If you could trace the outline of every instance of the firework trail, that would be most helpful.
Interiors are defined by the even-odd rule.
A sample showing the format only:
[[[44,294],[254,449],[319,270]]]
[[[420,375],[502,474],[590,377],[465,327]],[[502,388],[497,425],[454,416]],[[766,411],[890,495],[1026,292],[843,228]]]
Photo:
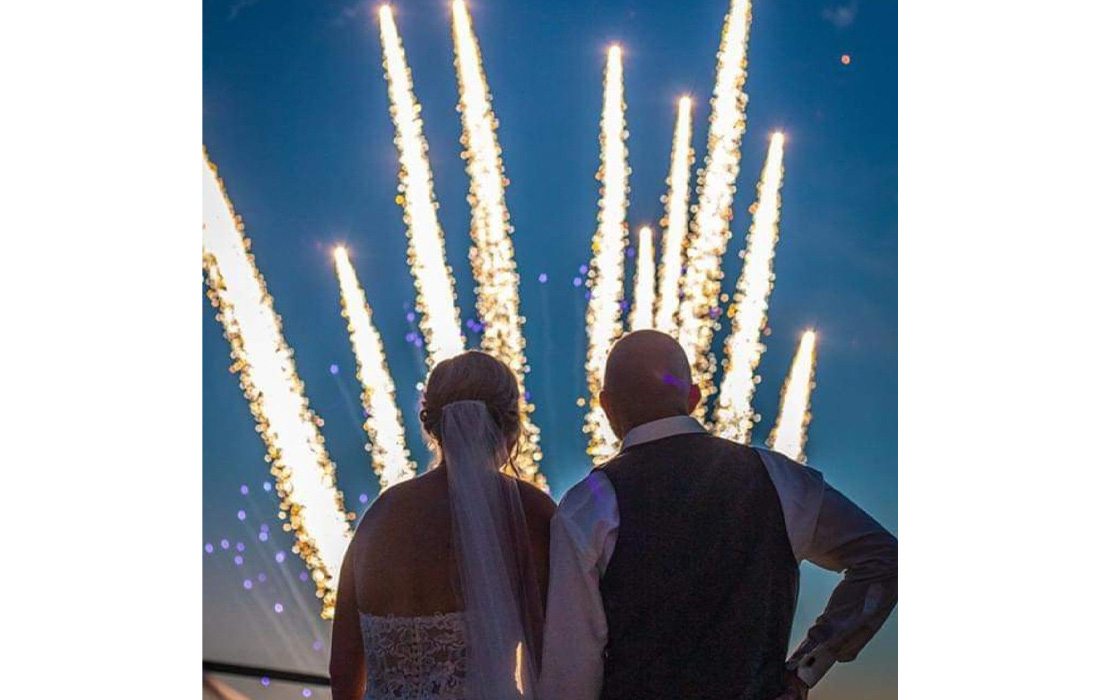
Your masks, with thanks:
[[[726,338],[724,366],[725,370],[714,415],[715,430],[721,437],[748,444],[755,417],[752,402],[757,380],[755,371],[765,347],[759,340],[767,322],[768,301],[774,280],[772,265],[779,236],[780,190],[782,184],[784,136],[777,132],[772,137],[758,188],[758,198],[753,207],[753,221],[748,234],[741,273],[737,283],[731,334]]]
[[[779,416],[767,442],[769,447],[798,461],[805,461],[804,449],[809,424],[811,419],[810,406],[810,398],[814,383],[816,356],[816,333],[811,330],[803,333],[799,346],[781,393]]]
[[[409,241],[408,262],[413,274],[417,293],[417,309],[428,352],[429,369],[439,361],[463,352],[465,343],[461,330],[452,274],[446,263],[442,230],[438,221],[427,144],[423,134],[420,108],[413,91],[412,77],[390,7],[384,4],[379,11],[381,37],[384,55],[383,66],[387,81],[391,106],[390,111],[396,132],[395,142],[400,164],[397,202],[403,206]]]
[[[745,111],[748,100],[743,88],[747,73],[747,47],[751,13],[751,0],[732,0],[724,23],[718,57],[715,90],[712,98],[707,155],[698,186],[699,196],[686,253],[685,271],[681,283],[682,298],[679,309],[679,340],[692,363],[696,381],[703,393],[698,414],[704,414],[707,397],[713,393],[714,360],[710,347],[720,314],[719,299],[722,278],[721,263],[729,240],[733,197],[739,168],[741,139],[745,129]]]
[[[410,458],[405,443],[402,417],[396,403],[394,384],[387,365],[381,337],[373,323],[371,311],[345,247],[341,246],[334,249],[334,261],[340,289],[342,312],[348,323],[348,331],[357,364],[357,375],[362,387],[361,400],[367,415],[364,427],[369,437],[372,464],[383,490],[396,483],[415,476],[417,467]]]
[[[636,260],[633,304],[630,322],[631,330],[637,330],[653,328],[655,296],[655,269],[653,235],[650,227],[642,227],[639,232],[639,244]]]
[[[527,402],[524,379],[527,369],[523,320],[519,307],[519,280],[511,236],[512,228],[505,200],[506,179],[496,132],[497,121],[493,112],[479,47],[465,3],[457,0],[453,4],[453,36],[460,97],[459,106],[463,126],[462,145],[470,186],[468,200],[471,206],[471,235],[474,243],[470,251],[470,260],[477,286],[477,309],[483,327],[482,349],[504,362],[516,374],[521,396],[521,414],[526,427],[515,462],[525,480],[547,489],[545,477],[538,473],[538,463],[542,455],[539,446],[539,430],[532,420],[533,404]]]
[[[688,96],[680,99],[674,134],[670,170],[667,182],[669,189],[665,196],[666,214],[664,221],[663,251],[659,273],[659,299],[654,324],[657,330],[676,336],[679,331],[676,316],[680,301],[680,282],[683,265],[683,251],[688,232],[691,170],[694,160],[694,152],[691,146],[691,115],[692,101]]]
[[[232,371],[239,374],[241,385],[267,449],[266,461],[270,462],[281,503],[280,518],[285,520],[284,528],[296,534],[294,550],[305,560],[317,587],[317,595],[323,599],[322,617],[332,617],[340,565],[351,533],[341,494],[335,487],[335,465],[329,458],[319,429],[323,422],[311,411],[290,350],[283,337],[280,318],[275,312],[272,299],[250,253],[250,245],[212,164],[206,159],[204,170],[203,258],[211,300],[231,347]]]
[[[614,455],[617,439],[597,402],[606,359],[612,344],[622,332],[621,307],[623,288],[628,183],[625,108],[621,48],[616,45],[608,50],[600,140],[601,164],[597,177],[601,183],[597,229],[592,242],[593,255],[588,274],[590,297],[586,315],[586,323],[589,343],[586,364],[589,398],[584,430],[589,436],[588,452],[598,463]]]

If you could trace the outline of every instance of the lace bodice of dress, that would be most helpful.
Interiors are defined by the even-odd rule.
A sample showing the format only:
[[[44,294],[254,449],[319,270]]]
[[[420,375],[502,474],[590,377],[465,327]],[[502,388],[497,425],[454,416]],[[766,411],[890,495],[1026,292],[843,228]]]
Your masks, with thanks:
[[[364,700],[460,700],[463,696],[466,667],[465,625],[462,611],[428,616],[406,617],[360,615],[367,675],[367,688]]]

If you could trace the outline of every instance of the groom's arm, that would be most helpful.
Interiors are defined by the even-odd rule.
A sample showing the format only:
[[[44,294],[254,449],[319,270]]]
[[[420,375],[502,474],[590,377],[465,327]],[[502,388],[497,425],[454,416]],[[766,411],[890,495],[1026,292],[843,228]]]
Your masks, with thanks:
[[[788,666],[811,688],[835,662],[851,661],[881,627],[897,604],[897,539],[865,512],[828,484],[825,484],[815,530],[804,557],[817,565],[830,570],[844,573],[844,578],[835,588],[825,608],[789,661]]]
[[[551,524],[549,588],[539,689],[539,697],[551,700],[596,700],[601,692],[603,680],[603,655],[607,639],[607,624],[599,588],[600,577],[613,548],[618,525],[618,509],[610,483],[603,474],[596,473],[589,476],[568,492],[559,505]]]
[[[821,567],[844,574],[823,611],[788,662],[788,668],[808,686],[814,686],[836,661],[851,661],[884,623],[897,603],[897,539],[865,512],[825,482],[820,472],[798,463],[779,453],[760,449],[759,453],[779,496],[793,553],[798,561],[808,560]]]

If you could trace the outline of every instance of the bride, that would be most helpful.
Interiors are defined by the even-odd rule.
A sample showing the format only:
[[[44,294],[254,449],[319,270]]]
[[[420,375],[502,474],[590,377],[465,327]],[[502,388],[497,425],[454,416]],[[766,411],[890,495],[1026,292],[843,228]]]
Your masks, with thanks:
[[[356,700],[484,698],[533,698],[540,654],[548,566],[549,526],[555,503],[535,487],[501,471],[510,466],[520,432],[519,394],[515,377],[503,363],[484,353],[471,351],[438,363],[427,381],[420,418],[438,456],[438,465],[423,475],[385,490],[366,512],[349,547],[340,574],[330,661],[333,700]]]

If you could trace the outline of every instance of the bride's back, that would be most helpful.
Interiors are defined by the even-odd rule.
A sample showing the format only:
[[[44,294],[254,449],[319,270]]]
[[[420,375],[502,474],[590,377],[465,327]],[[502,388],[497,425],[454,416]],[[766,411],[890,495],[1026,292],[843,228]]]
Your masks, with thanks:
[[[445,464],[416,478],[396,485],[381,494],[365,515],[357,530],[351,546],[356,585],[355,596],[360,613],[376,615],[419,616],[458,611],[462,606],[455,594],[453,584],[458,574],[453,553],[453,535]],[[554,512],[554,502],[535,487],[523,482],[518,484],[541,593],[545,599],[548,561],[549,522]],[[500,479],[513,478],[501,473]]]
[[[360,612],[377,615],[416,616],[455,611],[461,608],[451,585],[457,572],[452,554],[451,517],[447,492],[446,476],[440,468],[414,479],[394,486],[383,493],[367,512],[357,530],[353,542],[357,606]]]

